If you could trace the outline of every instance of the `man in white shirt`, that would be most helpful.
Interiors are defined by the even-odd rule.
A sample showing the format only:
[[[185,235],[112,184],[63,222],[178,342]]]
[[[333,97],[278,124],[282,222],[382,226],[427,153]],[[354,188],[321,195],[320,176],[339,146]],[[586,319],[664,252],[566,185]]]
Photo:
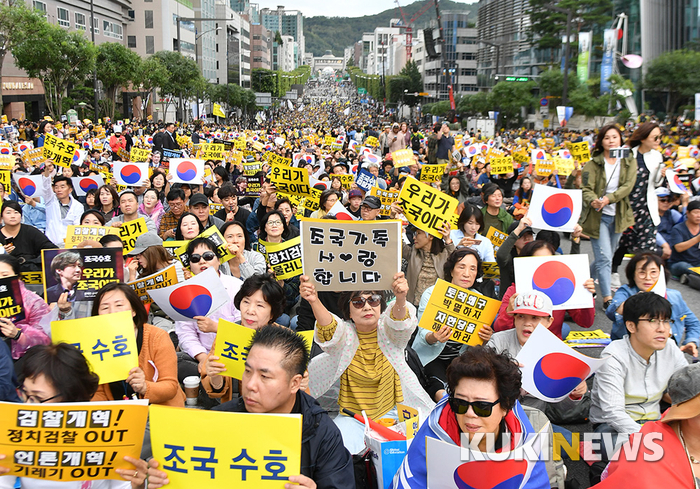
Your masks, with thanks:
[[[46,235],[50,241],[62,247],[67,233],[67,226],[72,225],[78,225],[81,217],[84,211],[83,205],[72,197],[73,185],[71,179],[63,176],[56,176],[52,184],[50,176],[54,169],[53,163],[47,160],[46,165],[42,174],[43,178],[44,194],[46,199],[45,203],[46,215]]]

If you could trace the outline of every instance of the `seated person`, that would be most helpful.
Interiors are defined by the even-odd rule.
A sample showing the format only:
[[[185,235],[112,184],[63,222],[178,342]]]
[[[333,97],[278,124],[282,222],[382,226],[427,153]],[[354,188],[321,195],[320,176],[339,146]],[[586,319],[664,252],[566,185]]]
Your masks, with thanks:
[[[628,264],[626,270],[628,284],[621,286],[614,295],[612,304],[608,307],[606,314],[613,322],[611,336],[613,340],[621,339],[627,332],[623,319],[624,304],[629,297],[644,291],[649,291],[656,283],[659,278],[663,264],[662,258],[655,254],[647,252],[635,255]],[[682,351],[697,357],[700,340],[700,321],[688,306],[679,291],[666,288],[666,299],[671,303],[672,311],[671,335]]]
[[[695,200],[690,202],[687,207],[687,213],[686,220],[676,225],[672,228],[671,235],[669,242],[672,248],[671,256],[668,261],[668,265],[671,273],[675,276],[680,277],[682,283],[686,283],[689,277],[683,277],[691,273],[690,268],[700,266],[700,201]]]
[[[677,194],[671,193],[669,189],[665,187],[658,187],[655,191],[657,196],[658,210],[660,221],[657,227],[656,241],[657,247],[657,251],[665,260],[669,259],[672,253],[672,249],[669,243],[673,227],[683,221],[688,200],[687,193],[682,198],[683,203],[681,212],[673,208]]]

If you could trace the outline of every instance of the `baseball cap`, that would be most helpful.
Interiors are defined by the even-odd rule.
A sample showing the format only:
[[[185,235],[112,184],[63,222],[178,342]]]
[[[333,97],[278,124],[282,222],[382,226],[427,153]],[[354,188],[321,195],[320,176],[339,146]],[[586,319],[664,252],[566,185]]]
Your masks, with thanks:
[[[209,201],[205,194],[199,193],[195,193],[190,197],[189,202],[189,206],[193,206],[199,204],[209,205]]]
[[[372,209],[377,209],[381,208],[381,202],[379,198],[375,196],[366,196],[362,203],[362,206],[366,205]]]
[[[665,197],[670,195],[670,192],[668,188],[664,187],[659,187],[655,189],[655,193],[657,197]]]
[[[362,193],[360,190],[356,189],[349,191],[349,198],[358,197],[363,197]]]
[[[667,423],[671,421],[692,418],[700,414],[700,363],[695,363],[682,368],[675,372],[669,380],[667,390],[673,404],[661,421]]]
[[[131,256],[137,255],[144,252],[148,247],[153,246],[159,246],[163,244],[163,240],[156,234],[152,232],[147,232],[137,237],[134,248],[126,255]]]
[[[540,291],[535,290],[518,294],[514,300],[514,309],[507,314],[513,315],[519,313],[524,314],[529,314],[535,316],[547,317],[552,315],[553,307],[551,299],[545,294]]]

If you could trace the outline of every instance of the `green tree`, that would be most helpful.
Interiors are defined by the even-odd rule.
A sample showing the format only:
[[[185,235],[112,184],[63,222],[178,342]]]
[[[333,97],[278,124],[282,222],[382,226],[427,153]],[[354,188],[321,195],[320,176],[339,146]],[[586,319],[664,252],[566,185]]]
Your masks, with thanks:
[[[277,78],[278,74],[274,71],[260,68],[252,69],[251,76],[251,87],[254,92],[263,93],[272,93],[274,97],[277,93]]]
[[[148,95],[152,93],[155,88],[164,86],[169,76],[167,68],[160,58],[151,55],[150,57],[140,61],[136,69],[135,75],[132,82],[135,89],[140,93],[142,100],[142,105],[145,111],[147,106],[146,104]]]
[[[280,31],[276,31],[275,33],[274,42],[277,43],[278,46],[283,46],[284,43],[281,36]]]
[[[660,98],[664,100],[667,114],[674,114],[677,107],[681,104],[691,103],[694,94],[700,92],[700,79],[697,75],[700,71],[700,52],[684,50],[679,50],[665,53],[653,60],[648,67],[646,75],[643,81],[643,87],[649,92],[664,96]]]
[[[488,92],[478,92],[473,94],[462,97],[457,105],[457,109],[460,113],[468,115],[486,115],[492,108]]]
[[[522,125],[523,121],[522,114],[522,108],[531,109],[535,102],[535,98],[531,92],[535,86],[535,82],[530,81],[525,83],[501,82],[495,85],[489,95],[489,99],[492,110],[498,110],[506,124],[515,125]]]
[[[204,90],[205,86],[205,82],[194,60],[184,56],[178,52],[168,51],[159,51],[152,56],[156,58],[163,64],[168,75],[165,79],[159,81],[162,83],[156,87],[160,90],[161,95],[169,98],[180,97],[184,99],[194,95],[199,90]],[[165,111],[167,114],[167,109],[170,102],[165,105]]]
[[[423,84],[421,74],[415,61],[409,60],[399,74],[402,76],[408,78],[409,82],[406,88],[410,94],[405,97],[405,103],[412,106],[417,104],[417,97],[412,93],[418,93],[423,91]]]
[[[113,120],[115,112],[117,93],[120,88],[125,86],[135,79],[141,62],[139,55],[119,43],[102,43],[97,48],[96,65],[97,77],[102,83],[106,93],[106,114]]]
[[[63,112],[62,102],[69,85],[79,82],[94,69],[96,49],[81,32],[70,32],[59,26],[45,22],[36,24],[32,30],[25,32],[22,39],[13,44],[12,51],[17,66],[27,72],[28,76],[40,79],[43,83],[47,106],[52,117],[57,120]]]

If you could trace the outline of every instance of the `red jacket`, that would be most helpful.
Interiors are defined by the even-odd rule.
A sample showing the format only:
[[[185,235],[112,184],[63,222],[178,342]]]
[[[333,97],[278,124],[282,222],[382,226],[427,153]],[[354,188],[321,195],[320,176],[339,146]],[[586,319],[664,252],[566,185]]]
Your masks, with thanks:
[[[114,133],[110,138],[109,144],[112,152],[117,153],[121,149],[126,150],[126,141],[124,136],[117,137]]]

